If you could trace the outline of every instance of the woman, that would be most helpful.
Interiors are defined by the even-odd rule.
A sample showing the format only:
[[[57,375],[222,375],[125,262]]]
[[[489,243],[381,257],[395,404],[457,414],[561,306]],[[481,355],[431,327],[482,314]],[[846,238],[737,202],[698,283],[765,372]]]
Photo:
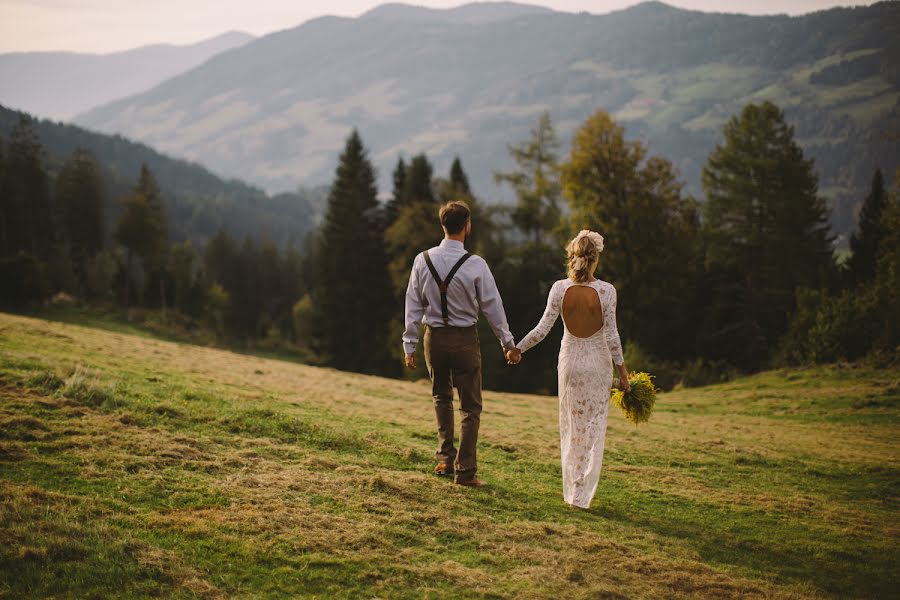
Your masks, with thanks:
[[[564,331],[558,360],[559,416],[564,500],[572,506],[587,509],[597,488],[602,462],[610,394],[613,381],[613,362],[617,365],[621,389],[629,390],[628,377],[615,320],[616,291],[612,284],[594,278],[603,246],[603,238],[596,232],[583,230],[567,245],[568,265],[568,278],[554,283],[550,290],[546,309],[538,325],[516,345],[523,353],[541,341],[553,327],[558,315],[562,312]]]

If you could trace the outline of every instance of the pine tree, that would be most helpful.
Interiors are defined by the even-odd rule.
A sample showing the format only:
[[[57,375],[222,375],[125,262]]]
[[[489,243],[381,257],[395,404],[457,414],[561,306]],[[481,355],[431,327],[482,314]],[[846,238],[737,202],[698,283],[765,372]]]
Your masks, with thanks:
[[[459,156],[455,156],[449,174],[449,181],[452,189],[462,196],[465,197],[473,197],[468,178],[462,166]]]
[[[148,206],[152,212],[160,222],[165,222],[164,210],[159,185],[148,167],[144,162],[141,167],[138,180],[135,186],[135,192],[143,195],[147,202]]]
[[[215,235],[208,241],[204,250],[203,259],[204,268],[208,284],[206,292],[209,308],[217,311],[213,320],[220,335],[224,335],[227,326],[235,321],[232,313],[234,312],[232,296],[237,294],[242,276],[240,269],[240,258],[239,251],[234,240],[223,230],[219,229]]]
[[[531,130],[531,139],[517,146],[508,146],[508,150],[516,165],[516,170],[507,173],[495,172],[493,177],[497,183],[509,183],[513,188],[517,197],[517,205],[512,213],[513,222],[532,241],[539,242],[545,239],[546,235],[558,226],[560,218],[559,203],[561,190],[559,181],[558,152],[559,144],[548,112],[544,111],[540,117],[537,126]]]
[[[388,324],[394,311],[384,243],[383,218],[379,209],[374,171],[358,133],[355,129],[348,138],[337,168],[329,196],[328,208],[323,226],[321,247],[319,251],[319,284],[314,300],[323,317],[323,348],[334,367],[361,372],[395,372],[398,361],[392,358],[399,343],[387,339]]]
[[[126,249],[126,265],[124,299],[125,307],[131,306],[131,290],[134,285],[140,290],[140,286],[133,281],[134,258],[145,256],[152,252],[156,242],[154,228],[154,220],[152,211],[143,195],[137,193],[133,193],[120,200],[123,207],[121,215],[114,233],[114,239]]]
[[[279,317],[289,315],[292,304],[296,298],[289,295],[289,283],[285,277],[286,271],[281,254],[278,248],[264,235],[257,249],[255,269],[258,280],[256,293],[260,300],[260,311],[264,320],[262,333],[266,333],[270,328],[278,328],[282,334],[289,331],[290,322],[280,322]]]
[[[400,302],[405,291],[412,262],[418,253],[434,245],[443,236],[437,217],[439,199],[435,194],[435,189],[442,187],[440,183],[433,180],[433,168],[425,153],[413,157],[405,170],[402,191],[402,199],[397,216],[385,231],[385,239],[390,275],[395,302]]]
[[[234,241],[224,230],[219,229],[215,235],[208,241],[204,250],[204,265],[207,276],[211,283],[219,283],[226,290],[233,288],[232,281],[235,275],[233,270],[237,252]]]
[[[207,301],[207,283],[202,269],[199,264],[197,253],[191,240],[187,240],[182,243],[173,245],[171,252],[171,269],[173,285],[173,306],[182,314],[194,317],[200,317]]]
[[[856,283],[864,282],[872,279],[875,275],[876,265],[880,244],[885,233],[881,225],[881,217],[886,201],[886,194],[881,170],[877,169],[874,174],[871,189],[864,201],[860,211],[857,231],[851,236],[850,243],[851,255],[849,263],[850,274]]]
[[[406,165],[401,155],[398,160],[392,176],[393,182],[393,190],[391,199],[387,203],[385,210],[385,228],[389,227],[395,222],[400,211],[404,205],[404,199],[403,195],[404,191],[406,176]]]
[[[155,287],[158,289],[160,305],[165,312],[166,304],[166,280],[167,276],[165,268],[168,262],[168,228],[166,214],[159,186],[154,176],[146,164],[142,164],[139,176],[134,191],[145,199],[149,213],[149,218],[148,222],[150,241],[142,257],[144,268],[150,279],[156,283]]]
[[[232,304],[232,313],[231,330],[244,338],[251,338],[258,337],[261,332],[259,328],[262,309],[263,299],[259,292],[260,274],[257,268],[258,262],[258,247],[249,235],[244,238],[237,257],[237,262],[233,268],[238,275],[233,289],[228,289]]]
[[[467,203],[471,212],[472,227],[470,236],[466,240],[466,245],[469,250],[478,254],[482,254],[487,250],[486,245],[494,233],[495,225],[491,217],[491,209],[486,209],[476,197],[472,194],[467,175],[458,156],[454,160],[447,178],[435,178],[432,185],[437,202],[441,204],[455,200],[461,200]],[[419,244],[425,243],[427,248],[434,244],[435,236],[442,235],[437,219],[437,212],[431,207],[421,212],[423,231],[430,231],[434,233],[424,236],[420,234],[416,236]],[[403,292],[406,287],[404,279]],[[424,218],[427,214],[427,225]]]
[[[711,341],[720,347],[725,357],[746,368],[757,369],[764,365],[777,340],[784,332],[795,302],[795,290],[799,287],[821,288],[833,265],[826,207],[817,192],[817,180],[811,160],[805,159],[793,136],[793,128],[785,124],[783,112],[771,102],[748,106],[724,126],[724,143],[716,146],[703,170],[702,179],[707,199],[705,207],[705,225],[707,233],[707,263],[716,280],[713,291],[716,310],[709,329]]]
[[[401,207],[417,202],[435,203],[436,201],[432,186],[433,168],[426,155],[423,153],[413,157],[405,173],[403,189],[403,201]]]
[[[19,251],[27,252],[42,261],[49,261],[53,256],[56,237],[48,177],[43,165],[44,151],[32,127],[30,118],[23,115],[11,133],[5,164],[5,175],[0,196],[0,255],[12,255]]]
[[[104,184],[98,164],[90,152],[82,148],[77,148],[61,170],[56,180],[56,203],[62,235],[75,271],[76,279],[80,287],[84,287],[87,268],[90,260],[103,249],[105,237],[104,204]]]
[[[894,181],[895,186],[891,193],[887,196],[879,218],[880,231],[883,232],[876,259],[875,282],[873,286],[873,292],[881,308],[880,317],[881,339],[876,341],[876,349],[882,349],[896,358],[900,347],[900,166],[895,171]]]

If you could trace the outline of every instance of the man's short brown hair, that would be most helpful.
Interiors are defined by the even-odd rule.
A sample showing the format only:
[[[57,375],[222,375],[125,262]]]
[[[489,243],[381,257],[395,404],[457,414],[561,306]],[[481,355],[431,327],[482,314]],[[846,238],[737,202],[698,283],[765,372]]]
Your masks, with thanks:
[[[462,201],[451,201],[440,207],[439,216],[442,225],[447,231],[451,235],[459,234],[464,228],[471,215],[471,211],[468,205]]]

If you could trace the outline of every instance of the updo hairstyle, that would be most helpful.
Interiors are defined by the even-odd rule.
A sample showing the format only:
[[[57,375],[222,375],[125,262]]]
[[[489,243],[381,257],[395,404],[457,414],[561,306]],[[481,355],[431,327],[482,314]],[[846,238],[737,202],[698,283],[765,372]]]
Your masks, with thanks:
[[[588,281],[596,268],[600,253],[603,249],[603,237],[597,233],[589,230],[582,230],[566,247],[568,261],[567,266],[568,277],[577,283],[584,283]]]

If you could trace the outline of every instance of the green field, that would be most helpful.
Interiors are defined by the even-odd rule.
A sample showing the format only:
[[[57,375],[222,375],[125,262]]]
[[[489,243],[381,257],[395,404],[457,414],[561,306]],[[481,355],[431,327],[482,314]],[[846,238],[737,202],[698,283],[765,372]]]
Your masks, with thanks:
[[[364,376],[64,323],[0,314],[0,598],[94,597],[543,598],[716,598],[897,597],[900,586],[898,499],[900,495],[900,376],[895,372],[846,366],[766,373],[721,385],[662,394],[651,422],[636,429],[612,411],[600,487],[589,512],[570,509],[561,500],[556,398],[486,392],[479,451],[480,474],[490,486],[473,491],[429,474],[435,437],[428,385]]]

